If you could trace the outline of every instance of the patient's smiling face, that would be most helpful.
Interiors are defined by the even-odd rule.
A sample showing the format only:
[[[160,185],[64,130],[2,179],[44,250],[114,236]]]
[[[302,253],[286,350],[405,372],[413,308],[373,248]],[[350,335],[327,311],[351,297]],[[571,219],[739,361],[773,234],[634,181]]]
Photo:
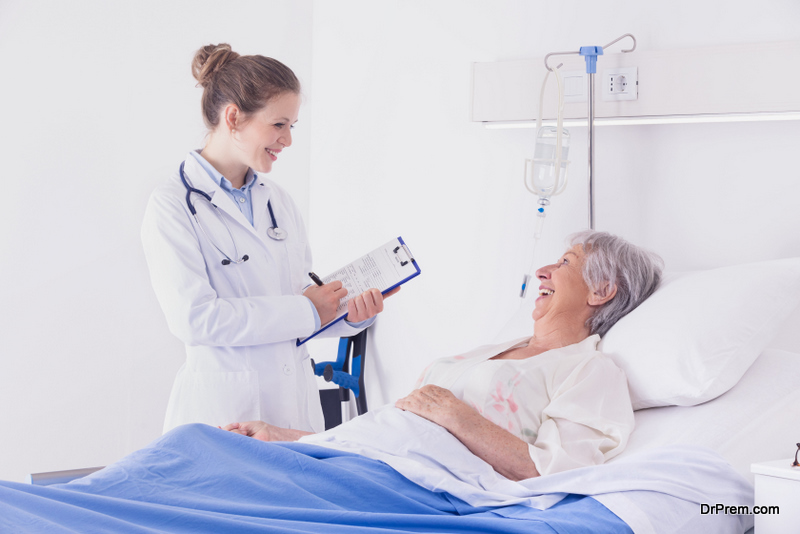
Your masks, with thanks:
[[[576,245],[561,256],[557,263],[542,267],[536,271],[536,275],[540,282],[539,291],[540,296],[536,299],[535,306],[532,316],[535,322],[543,318],[569,320],[570,322],[587,320],[593,312],[590,302],[592,293],[585,281],[582,272],[585,254],[582,245]]]

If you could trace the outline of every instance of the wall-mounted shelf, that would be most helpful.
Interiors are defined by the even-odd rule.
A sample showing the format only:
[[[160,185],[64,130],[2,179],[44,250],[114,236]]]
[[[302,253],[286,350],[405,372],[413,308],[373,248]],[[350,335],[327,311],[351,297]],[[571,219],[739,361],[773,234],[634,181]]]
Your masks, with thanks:
[[[652,124],[679,122],[715,122],[733,120],[785,120],[800,119],[800,73],[796,66],[800,51],[800,41],[785,42],[698,48],[664,51],[636,51],[629,54],[607,54],[600,57],[597,66],[597,80],[602,80],[604,70],[636,66],[638,73],[638,99],[622,101],[606,101],[598,96],[595,101],[595,125],[629,123]],[[502,127],[518,127],[535,120],[538,113],[538,97],[545,71],[543,57],[527,60],[473,64],[473,87],[472,120]],[[586,102],[565,102],[565,119],[587,119]],[[554,119],[557,99],[554,84],[549,84],[545,98],[544,119]],[[586,69],[581,56],[563,56],[558,61],[564,64],[562,71]]]

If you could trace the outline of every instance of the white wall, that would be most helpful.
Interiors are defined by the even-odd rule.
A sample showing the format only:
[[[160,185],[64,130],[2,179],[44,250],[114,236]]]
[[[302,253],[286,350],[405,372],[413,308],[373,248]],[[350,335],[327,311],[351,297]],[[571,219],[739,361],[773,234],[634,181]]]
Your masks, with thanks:
[[[634,33],[641,51],[800,39],[800,4],[791,0],[770,0],[760,3],[680,0],[661,4],[628,0],[595,3],[572,1],[388,1],[351,0],[314,3],[314,126],[312,134],[311,239],[320,272],[327,272],[394,235],[404,235],[424,272],[390,300],[373,333],[367,365],[370,403],[387,402],[407,393],[422,368],[434,357],[454,354],[493,339],[518,307],[517,293],[530,241],[534,197],[525,193],[521,181],[522,161],[532,153],[534,130],[488,130],[469,121],[471,63],[476,62],[527,59],[586,45],[603,45],[625,33]],[[800,254],[800,211],[794,207],[800,191],[795,155],[800,144],[800,122],[675,126],[607,127],[596,132],[597,229],[612,231],[661,253],[670,269],[683,270]],[[586,227],[586,128],[573,128],[571,184],[564,194],[554,199],[546,222],[539,263],[556,259],[568,234]],[[743,291],[757,281],[743,281]]]
[[[159,436],[172,380],[184,358],[182,346],[169,332],[150,285],[138,234],[149,191],[174,172],[188,151],[202,146],[205,133],[199,106],[201,92],[190,72],[190,62],[197,48],[212,42],[229,42],[239,53],[260,53],[276,57],[292,67],[310,91],[311,57],[311,2],[256,1],[107,2],[103,1],[7,0],[0,2],[0,55],[3,59],[0,93],[4,118],[0,144],[4,207],[0,214],[0,359],[0,479],[21,481],[26,473],[109,464]],[[307,115],[302,111],[294,143],[273,176],[285,185],[307,214],[310,143]]]

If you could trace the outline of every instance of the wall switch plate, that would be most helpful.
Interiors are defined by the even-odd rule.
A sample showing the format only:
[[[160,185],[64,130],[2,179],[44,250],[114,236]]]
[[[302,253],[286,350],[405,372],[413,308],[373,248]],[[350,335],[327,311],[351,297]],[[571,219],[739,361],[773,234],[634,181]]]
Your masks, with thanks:
[[[614,101],[637,100],[638,96],[638,71],[637,67],[619,68],[607,69],[602,72],[602,97],[604,101]]]
[[[588,76],[584,70],[573,70],[571,71],[565,71],[561,73],[564,86],[564,102],[568,103],[581,102],[588,102]],[[552,82],[548,79],[548,84]],[[551,72],[551,77],[554,76]]]

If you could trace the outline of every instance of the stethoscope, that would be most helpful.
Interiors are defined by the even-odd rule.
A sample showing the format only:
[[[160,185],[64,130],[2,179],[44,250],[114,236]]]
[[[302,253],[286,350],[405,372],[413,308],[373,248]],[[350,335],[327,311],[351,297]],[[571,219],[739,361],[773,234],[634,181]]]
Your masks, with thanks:
[[[222,265],[237,264],[243,263],[250,258],[246,253],[237,260],[230,257],[215,244],[203,227],[197,216],[197,212],[190,198],[192,193],[196,193],[208,201],[224,224],[234,246],[234,257],[239,257],[235,240],[228,224],[225,218],[217,206],[212,200],[212,197],[202,190],[192,187],[188,182],[184,170],[185,161],[180,164],[180,177],[183,184],[187,190],[186,197],[186,203],[198,226],[211,244],[225,258],[221,261]],[[281,241],[286,239],[288,235],[284,229],[279,228],[270,202],[268,199],[267,206],[272,225],[267,230],[267,234],[272,240]]]

